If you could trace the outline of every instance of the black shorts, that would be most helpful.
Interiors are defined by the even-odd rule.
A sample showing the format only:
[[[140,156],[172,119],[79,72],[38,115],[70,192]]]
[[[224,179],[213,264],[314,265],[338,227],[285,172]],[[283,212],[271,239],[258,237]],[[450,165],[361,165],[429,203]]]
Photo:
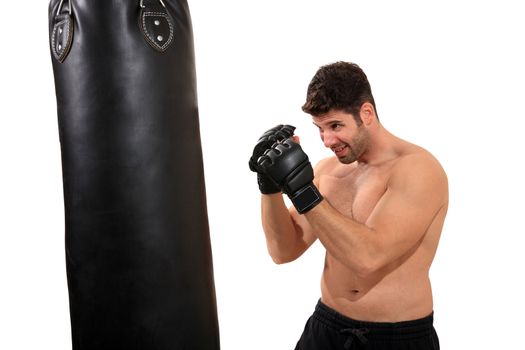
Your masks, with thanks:
[[[439,350],[439,341],[433,325],[433,313],[426,317],[421,319],[392,323],[380,322],[382,323],[358,321],[351,319],[341,314],[319,301],[312,316],[308,319],[303,333],[294,350],[328,350],[335,349],[342,350],[357,349],[378,350],[382,349],[401,350]]]

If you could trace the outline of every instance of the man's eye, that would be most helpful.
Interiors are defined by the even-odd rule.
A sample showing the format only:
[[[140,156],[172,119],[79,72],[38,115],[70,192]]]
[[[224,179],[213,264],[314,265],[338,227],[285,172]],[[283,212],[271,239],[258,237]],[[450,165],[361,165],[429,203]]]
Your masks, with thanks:
[[[339,124],[333,124],[332,127],[333,130],[335,130],[341,127],[341,125]]]

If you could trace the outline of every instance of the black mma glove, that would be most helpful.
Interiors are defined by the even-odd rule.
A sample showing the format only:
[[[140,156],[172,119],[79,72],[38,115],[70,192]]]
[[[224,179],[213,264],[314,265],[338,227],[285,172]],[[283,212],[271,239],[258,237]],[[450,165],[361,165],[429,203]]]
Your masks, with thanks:
[[[281,143],[277,143],[260,158],[257,163],[264,172],[272,180],[282,189],[282,192],[288,195],[296,209],[301,214],[305,213],[321,202],[323,198],[316,187],[313,183],[314,176],[313,169],[307,155],[304,152],[299,144],[289,139]]]
[[[249,161],[250,170],[258,173],[257,178],[260,191],[264,194],[281,193],[281,189],[270,179],[268,177],[257,164],[257,160],[264,154],[264,152],[271,148],[273,144],[284,141],[294,135],[295,126],[280,124],[271,129],[267,130],[259,139],[253,151],[253,153]]]

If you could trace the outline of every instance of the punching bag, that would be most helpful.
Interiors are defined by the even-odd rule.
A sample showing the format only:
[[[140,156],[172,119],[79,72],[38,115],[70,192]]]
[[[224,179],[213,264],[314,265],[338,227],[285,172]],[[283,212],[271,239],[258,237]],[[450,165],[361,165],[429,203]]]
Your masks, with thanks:
[[[219,349],[219,336],[198,117],[193,40],[189,9],[186,0],[51,0],[49,7],[50,50],[55,80],[64,193],[66,261],[73,350],[178,350]]]

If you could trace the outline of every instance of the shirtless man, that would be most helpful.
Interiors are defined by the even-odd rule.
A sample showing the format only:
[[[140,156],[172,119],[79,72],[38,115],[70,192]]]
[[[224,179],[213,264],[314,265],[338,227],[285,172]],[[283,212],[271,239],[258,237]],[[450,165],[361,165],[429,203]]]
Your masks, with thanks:
[[[439,349],[439,342],[433,326],[433,306],[431,286],[428,273],[437,248],[448,206],[448,187],[446,174],[436,159],[426,150],[399,138],[387,131],[378,119],[370,85],[364,72],[354,63],[338,62],[320,68],[310,83],[303,111],[310,114],[325,146],[334,152],[334,156],[321,160],[313,170],[291,125],[281,125],[271,129],[261,137],[250,160],[250,168],[258,173],[258,181],[262,194],[262,222],[269,254],[278,265],[298,259],[318,238],[327,250],[321,284],[321,297],[298,342],[296,349]],[[289,196],[293,204],[288,210],[280,192]]]

